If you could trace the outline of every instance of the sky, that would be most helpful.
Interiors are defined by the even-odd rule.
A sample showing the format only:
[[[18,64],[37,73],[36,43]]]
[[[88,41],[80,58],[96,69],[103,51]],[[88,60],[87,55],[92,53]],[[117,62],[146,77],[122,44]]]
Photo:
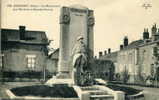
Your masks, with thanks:
[[[129,42],[129,43],[135,40],[141,39],[144,28],[149,28],[149,32],[151,31],[151,27],[155,22],[159,27],[159,0],[1,0],[2,7],[1,11],[1,24],[2,28],[7,28],[18,29],[19,24],[20,25],[25,25],[27,30],[36,30],[45,31],[49,39],[54,41],[51,43],[51,47],[56,48],[60,47],[59,46],[59,41],[60,27],[59,22],[60,8],[63,6],[70,6],[76,4],[88,7],[90,9],[94,10],[95,21],[94,30],[94,50],[95,54],[93,55],[98,55],[98,52],[106,50],[110,48],[114,51],[120,50],[119,49],[121,43],[122,45],[124,36],[128,36]],[[50,5],[49,10],[38,11],[32,10],[23,11],[21,10],[14,10],[14,8],[20,8],[18,5],[30,5],[34,6],[46,5]],[[147,9],[145,9],[142,5],[147,3],[152,5]],[[16,7],[13,7],[13,5],[17,5]]]

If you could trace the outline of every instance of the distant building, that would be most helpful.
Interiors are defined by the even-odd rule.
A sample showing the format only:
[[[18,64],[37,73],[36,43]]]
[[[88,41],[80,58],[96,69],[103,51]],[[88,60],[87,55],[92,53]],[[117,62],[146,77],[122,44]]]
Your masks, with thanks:
[[[115,73],[119,75],[122,81],[123,77],[124,79],[123,73],[128,74],[127,81],[132,83],[141,83],[146,82],[151,77],[155,77],[157,73],[158,72],[159,72],[159,34],[159,29],[157,29],[156,25],[152,25],[154,26],[151,29],[151,37],[149,37],[149,34],[148,29],[144,29],[143,35],[143,39],[137,40],[130,43],[128,43],[128,39],[129,38],[125,37],[122,45],[120,45],[120,50],[115,53],[117,53],[116,60],[117,61],[115,65]],[[112,56],[108,56],[104,59],[114,59],[113,53],[111,53]],[[99,58],[104,58],[105,54],[104,56],[102,56]],[[113,60],[112,60],[113,62],[115,61]]]
[[[94,78],[101,78],[105,80],[112,80],[115,78],[113,77],[114,75],[115,66],[113,62],[109,60],[94,59],[91,64],[90,66],[91,68],[90,67],[91,71],[92,75],[93,73]]]
[[[53,75],[56,75],[58,71],[58,63],[59,57],[58,59],[59,55],[59,48],[57,49],[52,53],[48,56],[47,61],[47,72],[50,72],[52,76]]]
[[[92,68],[89,68],[95,78],[101,78],[107,80],[111,80],[113,79],[114,69],[114,63],[112,61],[108,60],[101,60],[103,59],[97,60],[99,59],[94,58],[90,64],[91,64],[90,67]],[[54,74],[51,75],[54,75],[58,73],[58,69],[59,53],[59,49],[60,48],[56,49],[53,53],[48,56],[47,65],[48,71]]]
[[[28,72],[35,72],[30,74],[41,73],[42,73],[46,67],[46,59],[48,52],[47,47],[49,44],[48,39],[46,36],[45,32],[41,31],[33,31],[27,30],[26,31],[25,26],[19,26],[19,29],[2,29],[1,34],[2,44],[2,52],[4,55],[3,60],[3,64],[4,68],[2,69],[5,73],[6,76],[10,75],[12,75],[8,73],[14,73],[15,75],[12,74],[13,76],[22,77],[26,75],[21,75]],[[36,76],[40,77],[40,75],[39,74]]]
[[[108,54],[106,50],[105,49],[104,54],[101,52],[99,52],[99,59],[101,60],[105,60],[110,61],[114,63],[114,66],[116,66],[117,62],[117,56],[118,52],[111,52],[111,51],[110,47],[108,50]]]

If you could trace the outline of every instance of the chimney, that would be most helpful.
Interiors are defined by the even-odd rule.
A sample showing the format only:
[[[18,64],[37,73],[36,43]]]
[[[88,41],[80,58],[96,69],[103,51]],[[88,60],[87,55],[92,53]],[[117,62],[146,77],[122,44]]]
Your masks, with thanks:
[[[107,51],[105,49],[104,54],[105,55],[107,55]]]
[[[101,57],[103,55],[101,51],[99,53],[99,57]]]
[[[123,45],[120,45],[120,50],[123,50]]]
[[[157,31],[157,29],[156,24],[154,24],[151,29],[152,33],[152,35],[155,35]]]
[[[155,36],[155,40],[159,40],[159,28],[158,31],[157,31]]]
[[[143,37],[144,41],[145,39],[149,39],[149,35],[148,28],[146,30],[144,27]]]
[[[128,37],[126,35],[124,38],[124,47],[128,46]]]
[[[25,26],[19,26],[19,28],[20,40],[24,40],[25,38]]]
[[[156,24],[154,24],[151,29],[152,35],[152,40],[155,41],[156,39],[156,35],[157,29]]]
[[[108,48],[108,54],[112,53],[111,52],[111,48]]]

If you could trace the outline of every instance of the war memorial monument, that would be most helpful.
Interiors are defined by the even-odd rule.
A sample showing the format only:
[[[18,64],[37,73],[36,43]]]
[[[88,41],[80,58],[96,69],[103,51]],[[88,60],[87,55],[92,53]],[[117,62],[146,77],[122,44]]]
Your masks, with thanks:
[[[93,33],[93,29],[95,22],[94,13],[93,15],[93,10],[88,9],[88,8],[77,5],[73,5],[75,6],[66,7],[62,7],[61,9],[60,20],[60,47],[59,60],[59,64],[58,69],[59,73],[51,79],[46,82],[45,85],[50,88],[60,84],[64,84],[68,87],[73,88],[75,92],[77,95],[77,97],[50,97],[30,96],[18,96],[13,93],[9,90],[7,90],[7,92],[10,96],[11,98],[16,99],[25,99],[27,100],[32,98],[36,99],[63,100],[125,100],[125,96],[124,92],[120,91],[115,91],[109,88],[105,85],[100,85],[94,84],[93,78],[88,70],[91,67],[90,64],[93,60],[93,51],[94,47]],[[66,95],[70,93],[69,90],[66,94]]]

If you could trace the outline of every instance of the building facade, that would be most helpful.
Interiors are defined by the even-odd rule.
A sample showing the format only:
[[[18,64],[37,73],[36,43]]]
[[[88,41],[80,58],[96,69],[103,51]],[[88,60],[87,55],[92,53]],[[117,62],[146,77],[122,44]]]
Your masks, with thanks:
[[[32,76],[32,74],[34,78],[34,75],[38,77],[39,76],[40,76],[42,72],[46,69],[46,58],[48,53],[47,49],[47,45],[49,45],[48,39],[46,36],[45,32],[41,31],[33,31],[27,30],[26,31],[25,26],[19,26],[19,30],[17,29],[2,29],[2,48],[2,52],[4,55],[3,60],[3,64],[4,68],[2,69],[4,73],[4,76],[9,77],[23,77],[27,76],[26,73],[31,75],[27,75],[29,76]]]
[[[115,52],[111,52],[111,49],[109,48],[107,53],[107,50],[104,51],[104,55],[102,52],[99,52],[99,60],[104,60],[108,61],[113,62],[113,65],[116,66],[117,66],[117,56],[118,52],[117,51]],[[114,73],[115,71],[117,69],[114,69]]]
[[[159,69],[158,65],[159,55],[159,30],[158,30],[156,25],[152,25],[154,26],[151,29],[151,37],[149,37],[149,34],[148,29],[144,29],[143,35],[143,39],[137,40],[130,43],[128,43],[128,38],[126,37],[124,38],[123,43],[124,44],[120,45],[120,49],[121,50],[117,51],[116,62],[112,61],[115,63],[115,72],[118,77],[119,80],[123,80],[127,82],[134,83],[147,83],[151,80],[149,79],[156,79],[158,80],[157,76],[158,76]],[[107,57],[110,59],[112,59],[111,56],[104,56]],[[109,54],[111,55],[112,54],[113,56],[113,53]],[[105,57],[101,57],[99,58],[103,58]]]
[[[92,73],[94,78],[100,78],[104,80],[109,80],[110,81],[114,80],[114,76],[113,78],[114,74],[115,66],[113,62],[109,60],[94,59],[91,63],[91,68],[88,68],[91,70],[91,74]]]

